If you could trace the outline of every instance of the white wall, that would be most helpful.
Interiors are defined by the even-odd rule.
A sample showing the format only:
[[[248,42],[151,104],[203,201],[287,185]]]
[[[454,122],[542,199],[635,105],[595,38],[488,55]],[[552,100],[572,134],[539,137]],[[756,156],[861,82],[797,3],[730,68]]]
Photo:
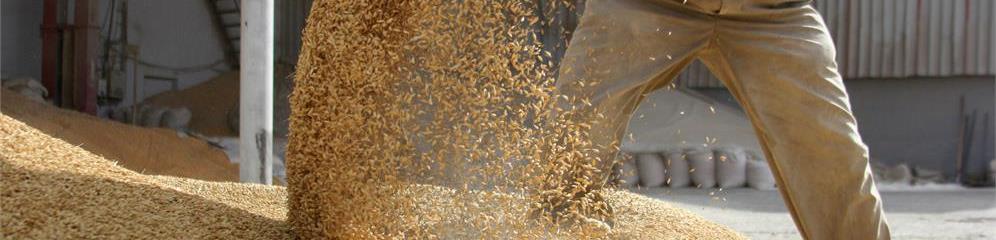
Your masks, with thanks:
[[[4,78],[25,77],[40,79],[41,75],[41,34],[40,27],[42,18],[43,0],[2,0],[0,4],[0,37],[0,69]]]

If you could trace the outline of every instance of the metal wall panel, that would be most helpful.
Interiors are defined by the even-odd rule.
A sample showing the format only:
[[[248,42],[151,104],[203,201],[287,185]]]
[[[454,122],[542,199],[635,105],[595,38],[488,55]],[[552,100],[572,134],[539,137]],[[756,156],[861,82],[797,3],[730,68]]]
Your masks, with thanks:
[[[301,45],[301,34],[313,1],[311,0],[280,0],[275,2],[275,46],[275,56],[276,64],[281,65],[294,65],[296,64]]]
[[[868,78],[941,77],[964,76],[996,76],[996,18],[996,0],[815,0],[812,5],[821,13],[836,44],[839,70],[845,79]],[[680,85],[691,87],[721,87],[722,85],[701,63],[695,62],[678,77]]]

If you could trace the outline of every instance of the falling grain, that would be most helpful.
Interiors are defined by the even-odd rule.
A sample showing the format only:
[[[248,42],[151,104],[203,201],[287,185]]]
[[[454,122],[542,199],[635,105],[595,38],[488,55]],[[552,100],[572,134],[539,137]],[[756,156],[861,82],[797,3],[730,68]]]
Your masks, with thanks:
[[[588,96],[557,95],[555,81],[557,70],[537,34],[545,23],[536,9],[557,9],[553,6],[539,6],[533,1],[462,1],[328,0],[314,2],[304,33],[291,103],[290,142],[287,161],[289,204],[288,221],[301,238],[523,238],[630,237],[670,238],[674,227],[689,230],[672,236],[737,237],[726,230],[674,226],[674,216],[661,215],[661,219],[634,223],[653,200],[636,198],[612,188],[606,176],[615,159],[602,159],[602,147],[589,142],[593,122],[605,117],[596,111],[580,111],[591,105]],[[548,1],[551,5],[570,4],[566,1]],[[668,212],[658,206],[651,212]]]

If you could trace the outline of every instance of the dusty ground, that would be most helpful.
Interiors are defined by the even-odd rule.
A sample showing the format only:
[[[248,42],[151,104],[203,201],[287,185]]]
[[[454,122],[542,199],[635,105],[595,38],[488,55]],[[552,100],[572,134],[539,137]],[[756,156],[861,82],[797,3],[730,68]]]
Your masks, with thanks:
[[[992,188],[984,189],[955,189],[920,191],[910,191],[898,190],[882,192],[883,201],[894,239],[996,239],[996,191]],[[730,227],[754,239],[801,239],[777,191],[759,191],[751,189],[735,189],[722,191],[703,189],[683,189],[653,188],[651,189],[633,189],[634,192],[670,202],[674,205],[698,214],[708,219]]]

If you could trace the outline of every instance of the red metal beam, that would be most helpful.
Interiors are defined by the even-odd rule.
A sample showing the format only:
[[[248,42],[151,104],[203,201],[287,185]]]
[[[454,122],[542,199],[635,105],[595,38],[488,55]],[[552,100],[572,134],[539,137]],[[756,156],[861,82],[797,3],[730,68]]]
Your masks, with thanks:
[[[96,80],[94,77],[94,69],[96,61],[97,47],[97,36],[99,28],[96,22],[98,17],[96,14],[96,1],[90,0],[76,0],[74,40],[74,88],[74,105],[78,111],[96,115]]]
[[[41,29],[42,35],[42,54],[41,79],[44,86],[48,91],[50,98],[58,98],[59,94],[59,89],[57,85],[57,68],[60,30],[57,22],[58,16],[57,17],[58,0],[44,0],[43,11],[43,17]]]

